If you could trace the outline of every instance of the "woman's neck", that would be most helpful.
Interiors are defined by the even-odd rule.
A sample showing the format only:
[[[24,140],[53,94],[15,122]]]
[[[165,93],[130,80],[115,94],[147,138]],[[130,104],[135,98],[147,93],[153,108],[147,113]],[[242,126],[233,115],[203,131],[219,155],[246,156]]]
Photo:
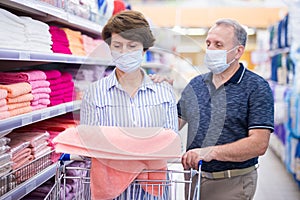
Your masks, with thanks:
[[[116,76],[118,81],[121,85],[124,90],[132,97],[134,96],[138,89],[141,85],[143,81],[144,76],[141,70],[138,70],[134,72],[130,73],[125,73],[119,70],[116,70]]]

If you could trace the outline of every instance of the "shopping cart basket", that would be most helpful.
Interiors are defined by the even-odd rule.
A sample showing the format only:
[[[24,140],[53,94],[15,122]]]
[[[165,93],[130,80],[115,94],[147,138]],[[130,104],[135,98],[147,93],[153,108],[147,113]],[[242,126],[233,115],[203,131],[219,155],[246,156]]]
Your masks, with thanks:
[[[188,199],[196,200],[200,200],[200,182],[201,176],[198,176],[197,183],[194,189],[193,197],[191,196],[192,186],[192,179],[195,175],[199,175],[201,172],[201,167],[202,161],[199,161],[199,170],[193,170],[195,169],[187,170],[145,170],[142,172],[147,172],[156,173],[165,172],[168,178],[165,180],[139,180],[137,179],[133,182],[131,184],[126,191],[119,196],[113,200],[182,200],[182,194],[179,193],[185,190],[188,194]],[[54,185],[44,200],[64,200],[68,199],[83,200],[91,200],[90,181],[90,161],[85,161],[86,167],[73,166],[67,162],[60,160],[58,164]],[[68,183],[72,180],[73,182],[73,192],[70,198],[70,191],[68,187]],[[146,193],[154,194],[150,191],[155,189],[159,188],[157,196],[149,195],[145,195]],[[69,175],[67,170],[76,170],[76,176]],[[187,180],[184,176],[189,177]]]

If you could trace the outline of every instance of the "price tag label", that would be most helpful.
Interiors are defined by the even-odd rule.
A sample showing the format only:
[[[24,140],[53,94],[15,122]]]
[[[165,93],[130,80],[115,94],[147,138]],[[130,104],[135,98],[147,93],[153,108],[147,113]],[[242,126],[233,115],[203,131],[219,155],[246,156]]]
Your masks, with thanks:
[[[28,193],[35,189],[36,187],[36,182],[34,179],[32,182],[26,185],[26,193]]]
[[[26,125],[32,123],[32,116],[26,116],[22,118],[22,125]]]
[[[48,112],[42,112],[41,115],[41,119],[46,119],[50,117],[50,112],[46,111]]]
[[[22,60],[30,60],[30,53],[28,52],[20,52],[19,55],[19,59]]]

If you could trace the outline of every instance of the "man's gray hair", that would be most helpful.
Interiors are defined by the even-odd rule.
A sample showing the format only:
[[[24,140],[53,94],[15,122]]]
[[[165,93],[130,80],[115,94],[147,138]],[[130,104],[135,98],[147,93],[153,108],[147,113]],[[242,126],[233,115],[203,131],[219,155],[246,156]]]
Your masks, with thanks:
[[[245,29],[236,21],[232,19],[220,19],[215,22],[216,25],[220,25],[222,24],[230,26],[234,28],[234,33],[237,40],[240,45],[246,46],[247,38],[247,33]]]

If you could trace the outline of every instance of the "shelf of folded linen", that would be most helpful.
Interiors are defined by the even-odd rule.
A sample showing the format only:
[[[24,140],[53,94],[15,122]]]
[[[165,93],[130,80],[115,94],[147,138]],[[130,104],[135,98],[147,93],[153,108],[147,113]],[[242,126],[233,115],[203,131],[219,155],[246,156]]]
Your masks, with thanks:
[[[78,64],[105,65],[109,65],[111,62],[111,60],[107,59],[100,58],[88,56],[81,56],[73,55],[58,53],[45,53],[26,51],[10,49],[1,49],[0,47],[0,62],[1,60],[5,61],[9,60],[14,61],[23,61],[30,62],[28,61],[37,62],[43,62],[50,63],[54,62],[63,63]]]
[[[11,130],[24,126],[43,120],[57,116],[70,112],[75,111],[80,109],[81,100],[77,100],[75,101],[60,104],[55,106],[45,108],[38,110],[33,111],[23,114],[1,120],[0,121],[0,137],[5,135],[9,133]]]
[[[29,193],[49,179],[55,175],[57,164],[51,160],[51,155],[53,151],[47,153],[35,159],[31,159],[31,161],[26,158],[34,156],[28,154],[24,150],[20,150],[19,154],[17,158],[22,161],[23,160],[27,160],[24,164],[18,168],[14,169],[14,162],[8,162],[13,163],[10,167],[10,172],[0,177],[0,199],[20,199]],[[21,151],[24,151],[24,155],[28,155],[22,158]],[[25,150],[30,148],[26,147]]]
[[[22,12],[24,12],[29,15],[34,15],[34,16],[43,18],[46,21],[56,22],[62,24],[64,24],[70,27],[85,31],[91,33],[91,34],[100,35],[102,28],[102,26],[97,23],[91,21],[87,19],[80,17],[66,11],[66,10],[54,6],[44,2],[31,0],[1,0],[1,5],[2,5],[11,9],[15,9],[17,10],[22,9]]]

